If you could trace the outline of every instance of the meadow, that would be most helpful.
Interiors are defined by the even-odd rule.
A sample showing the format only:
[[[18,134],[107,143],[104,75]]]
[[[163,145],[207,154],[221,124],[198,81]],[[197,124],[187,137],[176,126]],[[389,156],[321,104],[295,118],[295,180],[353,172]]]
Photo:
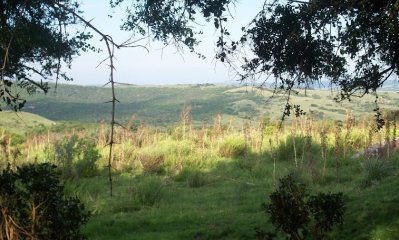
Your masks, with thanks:
[[[25,121],[37,125],[13,133],[11,123],[2,122],[1,149],[1,166],[5,167],[8,163],[15,167],[23,164],[49,162],[59,166],[66,194],[78,197],[92,213],[90,220],[81,230],[90,239],[255,239],[258,231],[272,231],[273,225],[261,205],[270,201],[269,196],[278,186],[279,179],[290,174],[298,181],[306,184],[310,193],[343,193],[345,204],[344,224],[332,230],[327,239],[399,239],[399,193],[397,189],[399,182],[399,156],[394,146],[388,145],[380,148],[377,154],[362,154],[365,149],[373,144],[382,145],[397,138],[397,114],[391,111],[396,101],[397,92],[389,92],[379,99],[385,100],[386,112],[384,116],[387,124],[377,132],[373,119],[365,113],[366,107],[372,107],[372,98],[352,103],[350,108],[326,100],[328,92],[318,90],[306,94],[299,92],[295,99],[314,109],[312,114],[299,117],[291,117],[282,123],[279,120],[281,111],[277,100],[268,100],[269,92],[246,91],[242,88],[214,86],[183,86],[160,89],[133,87],[120,89],[122,102],[128,103],[132,93],[137,90],[135,101],[143,101],[142,105],[134,103],[128,107],[143,106],[129,113],[121,107],[119,111],[121,120],[125,120],[116,130],[116,142],[112,165],[113,196],[110,195],[106,169],[108,152],[106,145],[109,138],[109,126],[100,120],[108,114],[103,104],[95,111],[90,108],[96,105],[94,98],[107,90],[90,87],[72,86],[65,89],[85,89],[87,99],[81,106],[78,97],[67,98],[67,93],[47,97],[53,101],[35,95],[29,103],[38,114],[46,108],[40,104],[47,104],[47,109],[59,109],[56,113],[49,111],[45,116],[51,120],[39,120],[31,115]],[[284,239],[285,235],[280,231],[277,239]],[[264,101],[276,101],[263,106]],[[67,120],[75,122],[58,122]]]

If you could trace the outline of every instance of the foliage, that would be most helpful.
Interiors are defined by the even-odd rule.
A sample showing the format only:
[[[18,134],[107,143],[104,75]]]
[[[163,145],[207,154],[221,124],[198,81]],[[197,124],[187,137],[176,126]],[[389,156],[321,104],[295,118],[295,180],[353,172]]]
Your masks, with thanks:
[[[242,157],[248,152],[248,147],[245,138],[242,136],[229,136],[224,139],[219,148],[219,152],[220,156],[225,157],[229,157],[233,158]]]
[[[160,178],[156,177],[147,177],[149,178],[144,178],[140,179],[143,181],[138,182],[138,184],[134,186],[133,190],[133,194],[135,202],[136,203],[145,206],[153,206],[159,204],[162,199],[164,196],[165,192],[164,188],[164,184]]]
[[[46,149],[47,154],[50,159],[55,161],[61,168],[63,178],[70,179],[82,177],[87,177],[94,176],[97,171],[96,161],[101,157],[93,141],[91,141],[86,138],[81,138],[76,135],[72,135],[71,137],[66,137],[63,139],[54,143]]]
[[[176,182],[177,181],[185,181],[188,187],[192,188],[196,188],[204,186],[207,182],[207,180],[204,174],[198,169],[194,169],[186,167],[175,177]]]
[[[80,7],[77,1],[72,0],[64,1],[61,4],[56,1],[46,1],[36,0],[30,1],[11,0],[0,2],[0,57],[1,75],[0,84],[1,88],[0,95],[1,100],[0,105],[0,109],[4,109],[4,106],[8,106],[14,110],[18,110],[24,106],[25,102],[19,91],[15,91],[14,85],[21,87],[30,93],[34,93],[38,88],[45,92],[48,90],[48,84],[42,81],[55,76],[58,80],[59,77],[69,80],[61,70],[61,63],[65,63],[69,67],[73,57],[81,52],[92,48],[86,41],[92,37],[89,33],[67,31],[67,27],[75,25],[79,22],[71,13],[80,11]]]
[[[1,213],[0,217],[1,227],[1,239],[85,239],[80,232],[80,227],[88,221],[89,214],[77,198],[68,198],[64,196],[63,188],[60,184],[59,180],[59,176],[54,166],[49,164],[42,164],[40,165],[29,165],[18,167],[15,171],[9,168],[3,170],[0,176],[0,201]]]
[[[350,150],[356,150],[364,148],[364,133],[363,133],[359,131],[354,131],[352,130],[349,135],[347,140],[344,144],[347,146],[344,146]],[[345,141],[345,138],[344,139]]]
[[[362,162],[362,166],[365,174],[363,180],[362,185],[366,187],[370,186],[386,177],[387,177],[392,174],[393,170],[393,166],[392,163],[385,159],[371,158],[367,158]]]
[[[139,152],[137,157],[145,173],[159,173],[157,174],[163,173],[165,169],[164,168],[165,154],[161,151],[158,150],[154,148],[150,149],[151,148],[146,148],[139,151]]]
[[[307,208],[305,200],[306,194],[306,190],[305,186],[294,181],[290,174],[288,177],[281,179],[279,189],[270,195],[271,204],[263,204],[263,207],[266,213],[270,214],[271,222],[276,225],[278,229],[281,229],[285,232],[290,235],[291,239],[301,239],[301,236],[306,236],[306,226],[310,219],[310,214]]]
[[[289,91],[298,86],[310,87],[322,79],[327,79],[333,85],[337,85],[340,91],[337,100],[347,99],[354,95],[361,96],[368,93],[375,93],[392,74],[399,74],[398,40],[399,35],[398,14],[398,3],[392,0],[376,1],[320,1],[312,0],[310,1],[265,1],[264,7],[245,30],[240,42],[236,42],[232,45],[249,44],[254,54],[254,58],[244,58],[242,79],[252,78],[257,79],[264,75],[273,75],[277,80],[274,88]],[[293,106],[287,103],[285,111],[293,110]],[[381,120],[379,113],[377,108],[377,118]]]
[[[221,25],[228,20],[225,15],[228,11],[229,4],[236,2],[233,0],[218,0],[180,1],[171,0],[161,1],[153,1],[141,0],[139,1],[132,1],[127,10],[127,17],[122,26],[122,29],[141,35],[149,35],[155,40],[161,41],[166,45],[173,43],[178,46],[183,45],[187,46],[192,51],[194,51],[194,46],[199,43],[195,35],[201,33],[195,31],[191,24],[198,22],[201,17],[206,19],[206,21],[213,21],[215,28],[224,31],[228,30]],[[131,2],[123,0],[112,0],[110,5],[114,7],[124,2]]]
[[[397,75],[399,70],[398,43],[398,4],[395,0],[373,1],[315,1],[286,1],[264,0],[263,6],[246,27],[242,28],[243,36],[237,41],[230,41],[230,30],[225,26],[230,17],[230,7],[234,5],[235,0],[223,0],[177,1],[173,0],[159,1],[141,0],[137,1],[119,0],[111,0],[110,7],[127,10],[121,28],[132,33],[132,38],[124,43],[136,43],[135,39],[139,36],[148,36],[167,45],[174,44],[180,51],[184,45],[193,51],[198,42],[197,36],[203,32],[192,27],[202,20],[213,23],[218,33],[216,58],[223,62],[227,61],[237,72],[236,57],[244,64],[238,74],[242,81],[250,79],[270,79],[262,75],[273,75],[276,81],[271,84],[275,91],[280,90],[291,92],[296,87],[310,88],[326,78],[330,86],[337,86],[340,91],[335,100],[347,99],[354,95],[362,96],[368,93],[377,94],[377,91],[390,76]],[[51,2],[33,1],[8,1],[1,5],[3,18],[1,31],[2,61],[7,63],[2,70],[8,79],[2,79],[1,83],[4,89],[1,93],[6,104],[18,109],[25,104],[18,94],[11,94],[10,89],[14,79],[20,82],[21,87],[33,92],[32,87],[38,86],[46,89],[43,84],[34,82],[32,75],[38,75],[40,79],[54,75],[65,76],[59,72],[61,60],[69,65],[74,55],[92,48],[86,43],[91,35],[79,32],[71,37],[64,33],[69,25],[77,24],[90,28],[99,34],[115,48],[124,47],[115,43],[79,15],[80,7],[76,1]],[[289,93],[283,114],[304,114],[299,105],[292,105]],[[374,109],[379,127],[384,124],[376,98]],[[240,53],[241,45],[248,45],[253,54],[248,58]],[[39,65],[38,69],[32,68],[35,64]],[[261,86],[269,86],[261,82]]]
[[[276,156],[278,160],[283,161],[288,161],[293,160],[296,156],[299,160],[304,154],[307,154],[303,151],[303,147],[307,148],[306,149],[306,150],[310,150],[311,144],[311,139],[307,138],[308,137],[296,136],[288,136],[285,140],[281,140],[280,143],[276,149]]]
[[[327,232],[331,230],[336,224],[342,224],[343,220],[344,206],[343,197],[343,193],[331,194],[318,193],[316,196],[309,196],[305,185],[298,182],[290,175],[280,179],[279,188],[270,195],[270,203],[262,205],[266,213],[270,215],[271,222],[276,225],[276,229],[280,229],[288,235],[289,239],[296,240],[306,239],[310,235],[314,239],[325,239]]]

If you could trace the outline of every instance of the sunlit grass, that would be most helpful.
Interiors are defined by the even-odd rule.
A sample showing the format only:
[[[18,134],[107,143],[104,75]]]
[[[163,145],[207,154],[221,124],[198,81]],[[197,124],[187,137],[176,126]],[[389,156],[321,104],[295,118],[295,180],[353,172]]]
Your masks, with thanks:
[[[359,158],[353,158],[354,154],[362,152],[368,144],[377,144],[387,137],[391,140],[394,136],[394,129],[383,129],[379,132],[369,131],[373,123],[365,121],[350,125],[346,122],[339,123],[340,127],[333,121],[315,121],[306,117],[292,118],[279,129],[279,122],[271,120],[247,123],[237,126],[217,115],[212,121],[212,125],[194,126],[190,124],[170,126],[161,130],[144,124],[116,129],[114,154],[112,163],[113,197],[110,197],[108,174],[106,170],[108,150],[105,146],[108,136],[103,124],[96,128],[47,131],[28,136],[22,142],[3,146],[0,153],[13,167],[28,162],[57,161],[48,157],[62,138],[70,139],[74,135],[94,141],[101,156],[96,163],[98,176],[88,177],[78,175],[73,179],[64,180],[66,194],[70,196],[78,196],[92,212],[92,217],[83,230],[89,239],[255,239],[255,229],[272,230],[272,225],[261,207],[275,187],[278,179],[290,173],[307,184],[311,192],[344,192],[346,207],[343,227],[332,232],[333,239],[398,239],[399,215],[399,193],[396,189],[399,183],[399,154],[390,152],[390,158],[384,153],[376,159],[360,154]],[[15,157],[10,153],[19,149],[23,152]]]

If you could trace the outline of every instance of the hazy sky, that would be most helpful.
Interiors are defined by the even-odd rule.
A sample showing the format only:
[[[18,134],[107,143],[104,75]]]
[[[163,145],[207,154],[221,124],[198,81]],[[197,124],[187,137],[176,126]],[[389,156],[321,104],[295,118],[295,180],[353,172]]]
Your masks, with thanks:
[[[211,21],[206,28],[200,28],[204,31],[204,35],[201,39],[202,42],[197,50],[208,57],[206,60],[199,59],[196,55],[186,51],[183,56],[177,52],[175,48],[171,46],[161,50],[162,46],[158,43],[152,43],[149,47],[150,53],[143,49],[137,48],[116,50],[116,66],[115,81],[134,84],[169,84],[202,83],[217,83],[230,81],[234,84],[234,79],[228,74],[228,70],[222,63],[214,61],[216,34]],[[130,34],[119,30],[120,20],[124,13],[124,9],[111,9],[108,4],[108,1],[90,0],[81,0],[85,18],[91,20],[91,23],[106,33],[112,36],[116,42],[122,42],[128,38]],[[101,53],[84,53],[75,59],[71,70],[68,70],[68,74],[74,78],[74,84],[91,85],[104,85],[108,80],[109,72],[106,64],[96,67],[106,56],[105,51]],[[235,19],[229,22],[229,26],[233,36],[238,36],[240,32],[241,27],[246,25],[254,16],[260,8],[263,1],[255,0],[242,0],[231,10]],[[104,49],[104,42],[100,42],[100,37],[94,34],[92,44]],[[109,18],[108,15],[113,15],[113,18]]]

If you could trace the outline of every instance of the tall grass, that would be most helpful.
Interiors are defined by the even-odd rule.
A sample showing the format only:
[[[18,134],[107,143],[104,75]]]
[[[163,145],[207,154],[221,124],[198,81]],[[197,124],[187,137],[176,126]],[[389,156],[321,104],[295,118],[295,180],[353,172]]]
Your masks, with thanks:
[[[96,165],[95,177],[88,173],[89,178],[79,177],[85,175],[83,169],[92,169],[83,164],[73,164],[74,175],[80,178],[66,179],[66,191],[68,195],[81,197],[95,215],[96,220],[100,227],[91,230],[91,234],[104,226],[109,230],[121,228],[125,230],[134,225],[140,234],[152,234],[151,230],[170,222],[173,229],[177,228],[175,239],[185,234],[183,239],[193,239],[196,234],[210,234],[210,239],[242,239],[252,239],[251,229],[264,225],[264,216],[259,210],[259,205],[271,188],[276,184],[278,179],[290,172],[310,183],[316,188],[324,188],[333,191],[338,189],[351,193],[360,184],[362,188],[377,184],[392,173],[398,160],[386,161],[384,155],[377,159],[363,157],[351,159],[355,153],[363,152],[367,146],[378,144],[385,139],[395,139],[395,123],[375,133],[372,121],[352,119],[350,123],[341,122],[340,129],[336,127],[337,123],[330,121],[313,121],[310,117],[293,118],[279,126],[279,122],[273,122],[266,119],[234,125],[234,120],[225,121],[221,115],[216,115],[212,125],[201,124],[195,125],[187,108],[181,116],[181,124],[164,128],[151,127],[142,123],[135,124],[129,123],[125,126],[116,129],[114,159],[112,166],[114,171],[115,195],[111,200],[106,193],[106,181],[103,170],[107,163],[107,154],[106,143],[109,139],[108,130],[101,122],[97,128],[59,131],[45,131],[40,134],[26,136],[25,140],[11,145],[7,139],[0,149],[0,158],[5,166],[11,161],[13,149],[20,149],[16,164],[39,161],[50,161],[68,165],[71,157],[75,163],[91,158],[89,153],[85,154],[86,148],[78,147],[76,143],[90,143],[90,150],[96,149],[99,154],[97,161],[87,161]],[[197,232],[182,233],[178,226],[192,224],[203,228]],[[55,160],[54,150],[59,152],[59,160]],[[394,149],[390,149],[388,155],[392,158]],[[116,226],[111,224],[121,221],[121,225]],[[225,236],[233,231],[235,235]],[[63,149],[54,149],[62,145]],[[136,226],[144,226],[142,230]],[[156,239],[151,236],[146,239]],[[129,226],[124,228],[124,223]]]
[[[155,128],[136,121],[137,116],[133,116],[126,126],[116,129],[113,169],[120,172],[127,172],[135,174],[179,175],[184,169],[196,169],[200,171],[212,169],[228,159],[235,159],[236,167],[248,171],[253,171],[266,158],[272,161],[274,178],[278,174],[280,162],[285,162],[293,167],[305,170],[317,179],[328,175],[327,171],[333,171],[339,176],[341,166],[347,163],[355,153],[363,151],[367,146],[381,142],[383,138],[387,141],[396,138],[396,122],[391,119],[386,120],[391,123],[378,132],[374,132],[372,120],[356,120],[348,112],[348,118],[345,122],[321,121],[316,122],[310,117],[293,118],[279,126],[280,122],[274,122],[264,118],[259,121],[245,122],[240,125],[234,123],[234,118],[226,122],[220,114],[215,116],[212,125],[195,125],[188,107],[184,107],[181,116],[181,124],[164,128]],[[47,153],[50,151],[59,152],[63,149],[56,149],[63,140],[64,151],[61,155],[67,159],[58,161],[62,164],[67,164],[74,159],[88,158],[83,151],[74,153],[74,148],[78,148],[77,144],[69,146],[67,141],[62,139],[76,138],[83,142],[90,138],[90,144],[97,143],[89,149],[99,149],[99,160],[93,162],[100,171],[107,164],[107,154],[106,143],[109,137],[105,125],[101,122],[97,128],[85,129],[69,129],[64,131],[44,131],[40,134],[27,136],[25,140],[13,145],[4,133],[2,135],[0,153],[4,162],[18,158],[18,163],[48,161],[54,161],[55,156]],[[195,172],[190,174],[193,178],[193,182],[202,181],[200,176]],[[86,168],[82,161],[77,168]],[[13,155],[15,149],[20,149],[20,153]],[[385,151],[393,151],[392,148]],[[202,185],[195,183],[191,185]]]

